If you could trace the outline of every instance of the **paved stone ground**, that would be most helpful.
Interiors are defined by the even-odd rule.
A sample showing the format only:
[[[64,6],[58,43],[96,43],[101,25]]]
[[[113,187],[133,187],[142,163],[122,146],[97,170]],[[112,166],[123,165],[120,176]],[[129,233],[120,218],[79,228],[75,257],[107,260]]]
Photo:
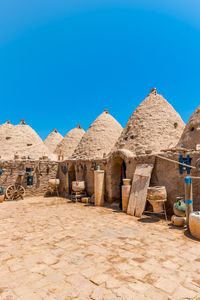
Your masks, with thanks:
[[[139,222],[136,218],[112,210],[107,208],[87,206],[79,203],[75,204],[64,199],[36,197],[17,202],[5,202],[0,205],[0,299],[32,300],[37,299],[103,299],[107,300],[122,299],[153,299],[157,300],[168,299],[200,299],[200,242],[193,240],[184,234],[184,230],[172,229],[165,221],[151,222],[151,218],[145,218]]]

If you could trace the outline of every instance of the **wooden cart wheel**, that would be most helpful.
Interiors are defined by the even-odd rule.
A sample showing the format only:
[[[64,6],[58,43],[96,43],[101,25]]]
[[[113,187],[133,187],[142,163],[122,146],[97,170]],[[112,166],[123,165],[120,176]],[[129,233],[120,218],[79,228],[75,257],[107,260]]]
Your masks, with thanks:
[[[19,185],[10,185],[6,190],[6,198],[9,200],[16,200],[20,198],[23,199],[23,198],[25,194],[25,190],[23,186]]]

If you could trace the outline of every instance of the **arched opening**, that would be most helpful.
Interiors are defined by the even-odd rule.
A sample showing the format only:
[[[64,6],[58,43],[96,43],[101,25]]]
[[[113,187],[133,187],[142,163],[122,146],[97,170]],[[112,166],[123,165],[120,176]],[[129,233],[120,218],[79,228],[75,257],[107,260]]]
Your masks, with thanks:
[[[124,160],[120,157],[116,157],[113,161],[112,166],[112,179],[111,183],[112,195],[112,202],[119,202],[120,204],[120,209],[122,209],[122,191],[121,187],[123,184],[123,179],[126,178],[126,165]]]
[[[75,181],[76,179],[75,169],[75,165],[74,164],[69,168],[68,175],[68,194],[71,195],[72,191],[72,181]]]

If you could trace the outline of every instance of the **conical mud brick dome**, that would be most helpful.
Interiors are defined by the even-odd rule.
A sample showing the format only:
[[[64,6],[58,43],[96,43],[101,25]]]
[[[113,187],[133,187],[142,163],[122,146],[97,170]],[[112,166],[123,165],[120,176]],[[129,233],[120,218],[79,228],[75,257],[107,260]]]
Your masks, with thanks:
[[[158,152],[163,149],[167,149],[175,146],[179,140],[182,133],[184,129],[185,125],[183,121],[180,116],[162,95],[157,94],[156,89],[153,89],[146,99],[141,103],[133,113],[130,118],[120,137],[115,146],[115,149],[126,149],[131,151],[134,153],[147,150],[151,150],[154,152]]]
[[[1,158],[8,157],[10,149],[8,149],[7,144],[9,140],[11,137],[11,130],[12,130],[14,126],[11,124],[10,123],[8,119],[5,124],[0,125],[0,156]]]
[[[54,152],[58,144],[62,141],[63,137],[55,128],[53,131],[53,132],[50,133],[44,141],[44,143],[47,147],[52,153]]]
[[[6,158],[13,159],[15,154],[17,154],[21,157],[22,156],[31,156],[36,159],[37,159],[43,156],[44,155],[48,155],[50,159],[51,157],[52,159],[51,154],[48,149],[44,144],[42,140],[39,136],[30,126],[25,124],[24,120],[21,120],[20,124],[12,127],[9,131],[9,137],[7,137],[3,149],[1,149],[2,154],[2,158]]]
[[[79,124],[78,127],[73,129],[69,131],[66,135],[57,146],[55,152],[54,152],[55,154],[64,156],[64,159],[68,159],[72,154],[79,143],[85,132],[84,129],[83,130]]]
[[[189,120],[185,127],[185,128],[178,144],[177,147],[184,148],[190,150],[200,150],[200,106],[199,106],[192,115]]]
[[[105,157],[110,151],[119,137],[122,131],[122,126],[106,111],[104,111],[91,125],[84,135],[77,147],[72,157],[72,158],[83,159],[101,159]]]

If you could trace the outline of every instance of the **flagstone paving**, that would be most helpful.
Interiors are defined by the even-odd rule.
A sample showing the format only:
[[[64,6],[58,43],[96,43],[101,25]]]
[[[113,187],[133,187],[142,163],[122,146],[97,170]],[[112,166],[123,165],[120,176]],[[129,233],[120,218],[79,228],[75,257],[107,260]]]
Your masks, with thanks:
[[[159,221],[146,217],[139,221],[134,217],[106,208],[89,206],[79,203],[71,203],[67,199],[38,197],[16,202],[3,202],[0,206],[0,299],[12,300],[57,299],[61,300],[68,299],[105,299],[109,300],[122,299],[126,300],[133,299],[153,299],[157,300],[196,299],[200,300],[200,242],[192,239],[183,230],[171,228],[164,220]]]

